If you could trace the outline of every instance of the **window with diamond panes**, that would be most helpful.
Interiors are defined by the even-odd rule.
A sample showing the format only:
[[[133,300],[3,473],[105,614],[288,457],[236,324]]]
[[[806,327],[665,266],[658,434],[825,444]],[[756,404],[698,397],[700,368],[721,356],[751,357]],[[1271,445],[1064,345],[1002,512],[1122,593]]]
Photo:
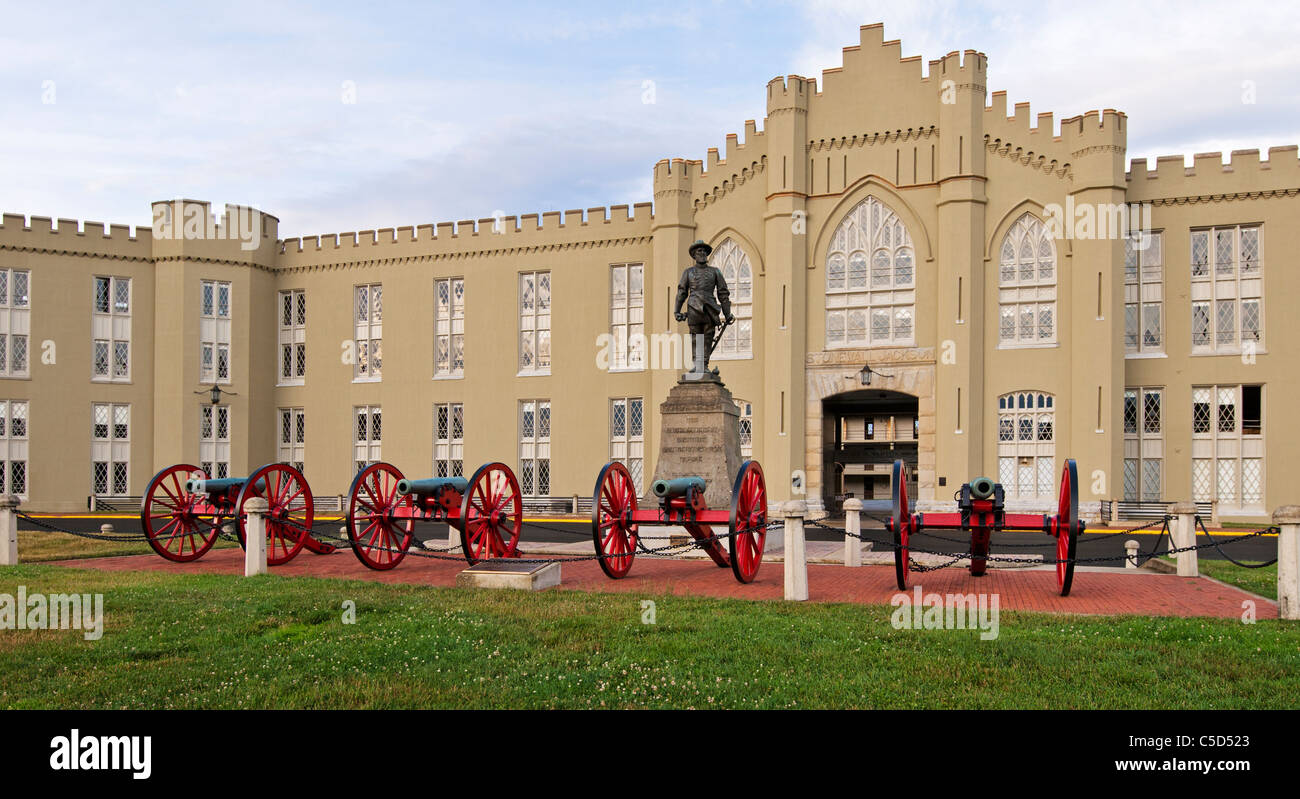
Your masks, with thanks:
[[[519,373],[549,373],[551,365],[551,272],[529,272],[520,274],[519,302],[520,334]]]
[[[354,464],[358,472],[367,467],[382,460],[382,412],[380,406],[359,406],[354,408]]]
[[[131,300],[131,279],[122,277],[96,276],[92,280],[92,380],[126,382],[130,381]]]
[[[621,398],[611,400],[610,423],[610,435],[611,439],[610,460],[622,463],[628,469],[638,494],[642,490],[644,470],[644,403],[642,398]]]
[[[740,399],[734,400],[739,412],[738,419],[738,426],[741,454],[745,459],[753,456],[753,403]]]
[[[434,326],[435,334],[434,348],[435,356],[434,377],[458,377],[463,375],[465,352],[464,346],[465,326],[465,290],[464,279],[459,277],[435,280]]]
[[[200,381],[211,383],[229,383],[231,379],[231,286],[229,282],[204,280],[200,285]]]
[[[1144,232],[1125,238],[1125,349],[1128,354],[1164,352],[1163,325],[1163,257],[1162,234]]]
[[[1262,288],[1262,256],[1260,228],[1252,226],[1233,226],[1191,231],[1191,269],[1192,353],[1237,353],[1247,348],[1263,346]]]
[[[1163,390],[1158,388],[1129,388],[1124,391],[1124,453],[1123,492],[1125,501],[1163,501],[1163,473],[1164,445],[1162,420],[1163,402]]]
[[[527,400],[520,403],[519,433],[520,445],[520,480],[521,492],[528,496],[548,496],[551,488],[550,475],[551,402],[547,400]]]
[[[28,377],[30,373],[29,353],[30,333],[30,272],[26,270],[0,269],[0,377]]]
[[[29,442],[28,419],[28,401],[0,400],[0,490],[7,494],[26,498],[29,489],[28,482],[28,450]]]
[[[278,298],[278,355],[279,363],[278,382],[282,385],[302,385],[305,381],[306,360],[305,355],[305,329],[306,309],[305,292],[301,290],[279,291]]]
[[[999,346],[1004,348],[1050,344],[1056,343],[1056,252],[1047,226],[1034,215],[1026,213],[1018,219],[1004,237],[1000,250],[999,273]]]
[[[281,408],[279,412],[279,435],[277,449],[277,461],[289,464],[302,472],[305,467],[305,413],[303,408]]]
[[[1220,504],[1220,514],[1225,508],[1263,512],[1265,439],[1263,433],[1262,400],[1263,386],[1197,386],[1192,389],[1192,490],[1194,502],[1217,500]]]
[[[229,405],[203,405],[200,410],[199,452],[200,468],[213,479],[220,479],[230,477],[231,412]]]
[[[382,376],[382,337],[383,293],[382,284],[368,284],[354,287],[354,341],[355,355],[354,380],[379,380]]]
[[[463,462],[464,454],[464,406],[460,403],[445,403],[434,405],[434,474],[438,477],[457,477],[464,476]]]
[[[92,493],[97,496],[124,496],[129,493],[130,461],[130,406],[123,404],[95,403],[92,407]]]
[[[727,238],[710,254],[709,263],[721,271],[729,289],[732,313],[737,320],[726,329],[713,355],[716,360],[752,358],[753,312],[753,271],[748,257],[740,246],[731,238]]]
[[[645,367],[646,344],[644,320],[644,268],[642,264],[613,264],[610,269],[611,342],[610,359],[610,369],[641,369]]]
[[[909,231],[896,214],[875,197],[868,197],[849,211],[832,236],[826,259],[826,349],[914,343],[915,281],[915,251]]]
[[[1045,393],[1025,391],[1000,396],[998,402],[998,445],[999,480],[1008,498],[1028,499],[1056,497],[1057,489],[1054,462],[1055,449],[1054,424],[1054,396]]]

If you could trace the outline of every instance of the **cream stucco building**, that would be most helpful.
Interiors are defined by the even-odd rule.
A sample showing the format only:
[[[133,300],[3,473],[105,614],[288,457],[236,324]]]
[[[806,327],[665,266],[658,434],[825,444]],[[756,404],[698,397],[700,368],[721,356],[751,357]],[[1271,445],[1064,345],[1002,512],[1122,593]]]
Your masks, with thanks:
[[[1281,299],[1300,291],[1300,275],[1284,266],[1300,246],[1300,160],[1295,147],[1197,156],[1189,169],[1180,156],[1126,164],[1126,115],[1107,109],[1056,121],[987,90],[987,58],[972,50],[923,64],[871,25],[820,80],[791,76],[767,84],[767,115],[700,161],[673,159],[655,164],[652,203],[280,240],[276,217],[231,206],[220,221],[206,203],[183,200],[155,204],[153,230],[5,214],[0,232],[0,394],[4,489],[43,511],[83,509],[89,496],[139,495],[155,470],[178,461],[237,475],[271,460],[301,462],[316,494],[344,493],[359,463],[383,459],[416,476],[455,471],[498,459],[514,467],[529,494],[589,495],[601,464],[618,457],[649,476],[658,443],[657,407],[674,383],[672,301],[690,242],[704,238],[729,280],[738,321],[716,356],[724,379],[742,406],[742,438],[765,469],[774,501],[804,489],[816,504],[846,493],[888,496],[887,463],[900,456],[912,465],[920,499],[940,502],[977,473],[997,476],[1020,507],[1049,506],[1065,457],[1078,459],[1085,508],[1103,500],[1216,501],[1222,519],[1258,520],[1276,505],[1297,501],[1300,429],[1284,408],[1299,389],[1294,348],[1300,325]],[[214,382],[228,392],[213,406],[205,392]],[[1117,225],[1134,203],[1144,210]]]

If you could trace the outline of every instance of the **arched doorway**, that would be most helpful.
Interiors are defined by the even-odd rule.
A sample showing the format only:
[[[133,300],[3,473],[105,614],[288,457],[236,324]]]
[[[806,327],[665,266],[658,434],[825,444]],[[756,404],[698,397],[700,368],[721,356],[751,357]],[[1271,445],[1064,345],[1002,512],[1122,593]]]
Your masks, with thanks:
[[[919,463],[920,423],[918,397],[895,391],[869,388],[832,395],[822,400],[822,474],[828,477],[822,485],[822,499],[825,507],[834,513],[849,496],[863,500],[867,507],[877,511],[889,506],[892,490],[891,479],[894,460],[904,460],[909,486],[914,497]]]

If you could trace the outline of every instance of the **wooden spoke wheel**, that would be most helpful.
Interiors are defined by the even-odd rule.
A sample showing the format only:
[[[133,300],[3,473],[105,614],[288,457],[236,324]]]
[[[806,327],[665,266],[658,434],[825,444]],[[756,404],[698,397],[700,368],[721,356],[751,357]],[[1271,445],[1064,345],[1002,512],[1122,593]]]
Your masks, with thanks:
[[[495,462],[481,466],[472,476],[462,500],[460,519],[460,530],[463,553],[470,565],[490,558],[517,557],[523,519],[521,491],[513,471],[503,463]]]
[[[207,479],[208,475],[196,466],[185,464],[177,464],[159,471],[150,481],[141,503],[141,525],[150,546],[161,556],[173,562],[191,562],[203,556],[214,544],[219,534],[222,518],[207,503],[207,496],[194,494],[186,490],[186,482],[191,479]]]
[[[397,493],[397,484],[404,476],[395,466],[381,462],[369,465],[355,476],[350,488],[348,502],[345,510],[347,532],[354,554],[368,568],[381,571],[393,569],[405,558],[414,538],[414,497]]]
[[[613,580],[627,576],[633,562],[638,540],[637,526],[630,521],[637,508],[637,491],[634,481],[626,467],[621,462],[611,462],[602,469],[594,487],[592,510],[592,533],[599,564],[604,573]]]
[[[1071,589],[1077,551],[1077,542],[1083,526],[1079,519],[1078,502],[1078,480],[1076,460],[1067,458],[1061,481],[1057,516],[1054,523],[1057,538],[1056,559],[1056,569],[1060,596],[1068,596]]]
[[[890,523],[893,538],[897,588],[902,591],[907,589],[910,576],[910,554],[908,549],[912,519],[908,499],[904,464],[902,460],[895,460],[892,473],[892,510]]]
[[[245,506],[248,500],[254,497],[262,497],[269,505],[266,523],[267,547],[267,565],[272,566],[282,565],[293,559],[306,544],[314,518],[314,504],[310,488],[300,472],[288,464],[276,463],[263,466],[250,475],[240,491],[236,504],[237,528],[241,546],[246,547],[247,525]]]
[[[750,460],[743,463],[734,483],[732,504],[729,522],[729,541],[731,566],[736,579],[742,583],[749,583],[754,580],[760,566],[766,537],[767,511],[767,497],[764,474],[758,462]]]

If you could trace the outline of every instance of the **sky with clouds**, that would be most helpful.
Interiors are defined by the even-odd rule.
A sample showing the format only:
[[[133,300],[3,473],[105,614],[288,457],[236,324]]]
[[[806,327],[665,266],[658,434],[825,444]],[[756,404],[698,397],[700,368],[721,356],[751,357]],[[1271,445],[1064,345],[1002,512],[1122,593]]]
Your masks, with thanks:
[[[750,119],[763,120],[766,81],[783,73],[813,76],[841,64],[841,47],[858,43],[858,25],[883,21],[887,39],[901,38],[903,54],[933,59],[953,50],[978,49],[989,56],[989,89],[1061,118],[1108,106],[1128,112],[1130,158],[1300,144],[1300,9],[1290,2],[955,2],[849,2],[538,3],[224,2],[184,4],[60,2],[56,5],[0,3],[0,211],[148,226],[150,201],[180,197],[254,205],[281,218],[281,235],[295,236],[650,201],[652,164],[664,157],[702,158]]]

